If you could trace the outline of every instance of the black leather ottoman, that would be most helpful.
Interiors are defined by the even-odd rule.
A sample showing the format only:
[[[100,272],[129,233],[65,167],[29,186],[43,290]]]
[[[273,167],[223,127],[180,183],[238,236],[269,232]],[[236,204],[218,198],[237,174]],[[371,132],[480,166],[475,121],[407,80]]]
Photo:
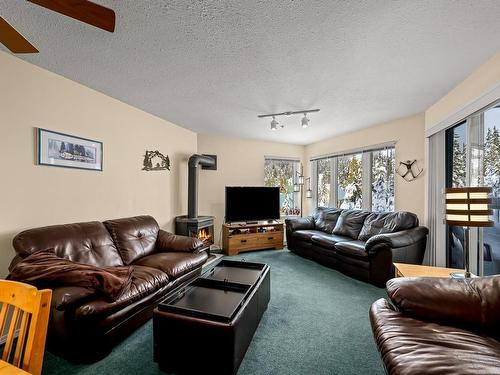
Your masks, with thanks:
[[[155,309],[153,318],[154,358],[162,370],[169,373],[190,374],[208,373],[225,374],[235,374],[243,358],[270,299],[270,267],[264,264],[221,260],[215,267],[167,298]]]

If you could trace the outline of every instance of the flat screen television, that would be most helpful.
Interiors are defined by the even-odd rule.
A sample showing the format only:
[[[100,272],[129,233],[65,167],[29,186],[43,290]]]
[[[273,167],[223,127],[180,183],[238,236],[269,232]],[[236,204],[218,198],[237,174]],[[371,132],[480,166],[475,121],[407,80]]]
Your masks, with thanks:
[[[278,219],[280,218],[280,206],[279,187],[232,187],[226,186],[225,211],[225,218],[226,222],[245,221],[252,221]]]

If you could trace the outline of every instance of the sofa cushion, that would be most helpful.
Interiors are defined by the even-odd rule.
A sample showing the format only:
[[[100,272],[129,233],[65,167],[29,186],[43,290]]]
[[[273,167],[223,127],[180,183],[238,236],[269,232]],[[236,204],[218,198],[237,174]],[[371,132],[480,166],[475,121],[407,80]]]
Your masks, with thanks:
[[[103,298],[98,298],[84,303],[75,310],[75,317],[84,319],[101,315],[107,315],[133,302],[143,298],[165,286],[170,282],[167,274],[158,269],[137,265],[133,265],[131,282],[126,286],[118,299],[114,302],[110,302]]]
[[[386,300],[380,299],[373,304],[370,310],[370,317],[374,337],[388,373],[413,375],[422,374],[494,374],[499,372],[500,366],[500,343],[493,338],[456,327],[443,325],[413,318],[394,310]]]
[[[152,254],[135,261],[134,264],[146,266],[158,269],[166,273],[171,281],[203,265],[208,257],[206,251],[196,253],[170,252]]]
[[[375,213],[370,213],[366,218],[363,224],[363,226],[359,234],[358,239],[362,241],[365,241],[377,234],[390,233],[416,227],[418,224],[418,219],[416,215],[408,212],[401,211],[399,212]]]
[[[363,226],[364,220],[369,214],[369,212],[361,210],[343,210],[339,217],[334,229],[333,228],[333,233],[337,235],[349,237],[352,239],[357,239],[360,232]]]
[[[111,235],[125,264],[130,264],[135,260],[153,253],[155,250],[159,228],[158,224],[154,218],[150,216],[138,216],[136,217],[108,220],[103,223],[106,227]]]
[[[313,212],[313,217],[315,225],[315,229],[323,231],[331,234],[333,230],[342,211],[341,209],[333,208],[319,207]]]
[[[335,248],[337,252],[348,256],[357,257],[367,257],[368,253],[365,249],[365,241],[354,240],[356,241],[343,242],[339,242],[335,244]]]
[[[109,233],[104,225],[96,221],[88,222],[49,226],[26,230],[18,234],[13,241],[13,245],[17,253],[23,258],[38,251],[49,249],[54,249],[55,254],[59,257],[75,262],[101,267],[123,266],[124,264],[120,255]]]
[[[349,241],[353,241],[353,239],[343,236],[334,235],[334,234],[319,233],[314,235],[311,239],[312,243],[328,249],[333,249],[335,248],[335,244],[339,242]]]
[[[323,232],[316,230],[298,230],[294,232],[292,232],[292,234],[293,238],[298,240],[307,241],[311,241],[312,236],[317,235],[323,233]]]

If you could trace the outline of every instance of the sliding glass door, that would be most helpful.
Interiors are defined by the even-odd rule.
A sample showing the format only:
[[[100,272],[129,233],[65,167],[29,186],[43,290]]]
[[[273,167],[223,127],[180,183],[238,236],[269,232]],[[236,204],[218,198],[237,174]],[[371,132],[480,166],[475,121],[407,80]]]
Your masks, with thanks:
[[[498,103],[469,117],[446,132],[446,187],[481,186],[488,186],[493,188],[493,215],[495,227],[480,229],[472,228],[470,237],[471,267],[478,274],[491,275],[500,273],[500,226],[499,222],[500,200],[500,104]],[[447,232],[447,261],[449,267],[463,268],[463,227],[448,227]]]
[[[478,239],[483,245],[483,256],[481,260],[483,264],[484,275],[500,274],[500,222],[499,218],[500,210],[500,104],[490,108],[483,112],[472,117],[470,126],[471,142],[471,163],[470,168],[471,182],[472,186],[487,186],[492,187],[493,192],[492,197],[492,206],[494,223],[494,227],[484,228]]]
[[[463,187],[467,185],[466,171],[467,161],[467,122],[465,121],[447,130],[446,135],[446,187]],[[447,259],[448,267],[455,268],[464,268],[463,260],[464,232],[462,227],[447,226]]]

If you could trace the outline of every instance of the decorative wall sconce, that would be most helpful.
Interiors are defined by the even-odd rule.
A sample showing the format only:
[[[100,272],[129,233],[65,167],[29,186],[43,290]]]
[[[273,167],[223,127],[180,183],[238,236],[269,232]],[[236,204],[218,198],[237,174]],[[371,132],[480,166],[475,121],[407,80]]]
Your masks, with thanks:
[[[307,177],[306,180],[307,182],[308,180],[308,185],[307,185],[308,187],[306,191],[306,198],[312,198],[311,180],[311,177]]]
[[[300,185],[304,185],[304,176],[301,174],[299,174],[298,179],[298,184]]]
[[[312,198],[311,179],[310,177],[305,178],[303,174],[302,164],[299,171],[296,171],[295,177],[295,181],[293,185],[293,191],[300,194],[300,198],[301,216],[302,218],[303,212],[302,213],[303,208],[303,188],[305,181],[309,182],[307,184],[308,187],[305,194],[306,198]]]
[[[399,162],[399,164],[396,170],[396,173],[402,177],[404,179],[409,182],[413,181],[414,180],[423,173],[423,168],[418,167],[418,163],[417,160],[408,160],[404,162]]]
[[[302,164],[300,167],[300,171],[296,171],[296,176],[295,182],[293,188],[294,188],[294,192],[300,192],[302,187],[304,184],[304,178],[302,170]]]
[[[311,177],[306,178],[306,181],[308,181],[308,189],[306,191],[306,198],[312,198],[311,180]]]

